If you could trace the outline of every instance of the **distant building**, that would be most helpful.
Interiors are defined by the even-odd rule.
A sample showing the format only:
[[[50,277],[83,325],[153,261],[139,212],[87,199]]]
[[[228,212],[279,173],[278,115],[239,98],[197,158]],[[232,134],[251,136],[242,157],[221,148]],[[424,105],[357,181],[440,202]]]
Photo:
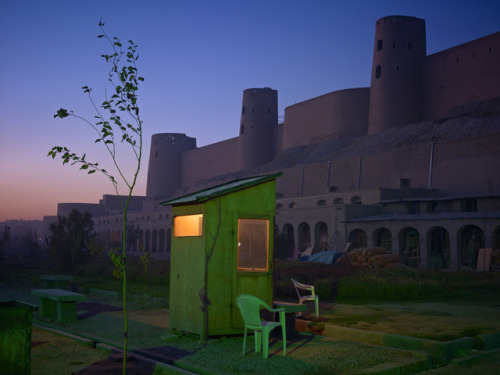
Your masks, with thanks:
[[[277,106],[277,91],[270,88],[252,88],[243,91],[239,136],[199,148],[195,139],[179,133],[165,133],[152,135],[146,198],[138,197],[128,219],[136,234],[130,245],[131,254],[139,254],[138,250],[142,245],[158,258],[169,257],[171,214],[169,208],[159,207],[158,202],[235,179],[283,171],[283,176],[277,180],[276,219],[280,255],[295,258],[306,248],[313,246],[315,252],[332,248],[342,252],[348,243],[361,247],[381,246],[401,256],[401,262],[408,264],[412,251],[419,253],[418,265],[443,268],[474,267],[478,249],[484,247],[500,248],[500,70],[500,32],[430,55],[426,54],[425,21],[414,17],[389,16],[377,20],[376,26],[370,87],[336,91],[286,107],[284,123],[278,123]],[[107,197],[95,208],[100,214],[94,215],[96,233],[103,244],[119,241],[121,228],[120,206]]]

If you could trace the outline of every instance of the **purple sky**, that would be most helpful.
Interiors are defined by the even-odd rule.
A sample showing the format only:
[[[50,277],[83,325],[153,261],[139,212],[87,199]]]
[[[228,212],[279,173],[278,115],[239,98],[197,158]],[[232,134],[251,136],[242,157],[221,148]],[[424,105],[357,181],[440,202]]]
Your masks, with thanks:
[[[146,80],[138,92],[145,135],[144,158],[136,195],[145,194],[150,139],[152,134],[163,132],[179,132],[197,138],[198,147],[238,136],[242,90],[254,87],[270,87],[278,90],[280,116],[286,106],[336,90],[369,86],[376,19],[390,15],[415,16],[426,20],[428,55],[500,30],[500,2],[495,0],[369,1],[311,0],[261,1],[157,0],[133,1],[1,0],[0,5],[0,44],[2,48],[0,66],[0,221],[11,219],[40,219],[45,215],[55,215],[58,202],[98,202],[102,195],[114,193],[111,183],[101,174],[88,176],[77,168],[66,166],[45,156],[52,146],[66,146],[76,153],[87,153],[88,159],[107,166],[110,160],[99,145],[95,145],[92,130],[76,120],[52,119],[56,110],[63,106],[92,119],[90,104],[79,88],[84,85],[92,86],[98,104],[103,100],[107,68],[100,55],[107,51],[105,42],[96,38],[100,18],[106,23],[106,32],[125,41],[131,39],[139,45],[139,69]],[[123,166],[134,162],[125,153],[121,159]]]

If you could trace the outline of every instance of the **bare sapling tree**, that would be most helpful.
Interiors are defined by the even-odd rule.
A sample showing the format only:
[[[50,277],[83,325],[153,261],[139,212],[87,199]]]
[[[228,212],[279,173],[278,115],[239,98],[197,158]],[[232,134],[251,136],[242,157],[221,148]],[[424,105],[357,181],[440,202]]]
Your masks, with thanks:
[[[104,23],[100,20],[99,25],[101,33],[97,38],[106,40],[110,47],[110,53],[101,55],[111,67],[108,74],[108,80],[113,89],[113,94],[109,98],[105,94],[105,99],[99,107],[92,97],[92,89],[87,86],[82,87],[83,93],[87,94],[95,113],[94,119],[91,121],[67,109],[60,108],[53,118],[60,118],[73,117],[83,121],[93,129],[97,135],[95,142],[103,144],[109,155],[120,178],[117,182],[116,178],[96,162],[88,161],[85,153],[81,155],[72,152],[66,147],[56,146],[47,154],[53,158],[60,156],[64,164],[77,165],[79,169],[91,174],[99,172],[105,175],[113,185],[117,195],[123,199],[123,223],[121,248],[110,250],[110,256],[115,266],[115,274],[122,278],[122,286],[124,321],[124,333],[123,374],[126,374],[128,342],[127,291],[127,217],[128,209],[138,177],[140,169],[143,149],[143,130],[140,116],[137,96],[140,82],[145,81],[139,74],[136,63],[139,57],[137,50],[138,46],[129,40],[126,49],[118,38],[108,36],[104,30]],[[124,165],[120,164],[118,158],[118,149],[119,143],[123,143],[130,148],[136,160],[135,169],[127,175]],[[128,189],[128,195],[120,195],[118,188],[118,181],[122,181]],[[127,170],[131,166],[127,163]]]

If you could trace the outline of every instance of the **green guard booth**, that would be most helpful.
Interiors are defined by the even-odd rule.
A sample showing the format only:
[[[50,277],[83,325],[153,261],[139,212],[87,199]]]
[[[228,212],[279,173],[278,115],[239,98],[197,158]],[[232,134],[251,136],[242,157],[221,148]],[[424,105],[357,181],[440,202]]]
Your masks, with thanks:
[[[172,205],[172,229],[170,297],[169,323],[171,329],[198,334],[202,340],[212,336],[242,333],[243,329],[242,317],[235,303],[236,296],[243,293],[254,295],[271,305],[273,301],[272,287],[274,218],[275,212],[276,180],[282,173],[237,180],[160,203],[162,205]]]

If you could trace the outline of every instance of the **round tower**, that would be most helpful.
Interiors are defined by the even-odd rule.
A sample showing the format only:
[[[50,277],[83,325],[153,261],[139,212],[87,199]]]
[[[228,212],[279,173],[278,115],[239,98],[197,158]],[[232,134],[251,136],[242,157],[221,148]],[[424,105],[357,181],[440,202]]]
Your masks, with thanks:
[[[404,16],[388,16],[377,20],[376,27],[371,79],[368,134],[376,134],[392,127],[399,126],[414,122],[420,121],[422,117],[422,79],[421,64],[426,55],[425,20],[414,17]]]
[[[150,153],[146,193],[147,197],[153,200],[165,199],[173,196],[176,190],[182,186],[182,152],[196,148],[196,139],[189,137],[184,134],[174,133],[161,133],[152,135]]]
[[[243,91],[243,95],[238,149],[239,169],[244,169],[253,167],[272,160],[274,153],[274,133],[278,122],[277,107],[277,91],[270,88],[252,88]]]

